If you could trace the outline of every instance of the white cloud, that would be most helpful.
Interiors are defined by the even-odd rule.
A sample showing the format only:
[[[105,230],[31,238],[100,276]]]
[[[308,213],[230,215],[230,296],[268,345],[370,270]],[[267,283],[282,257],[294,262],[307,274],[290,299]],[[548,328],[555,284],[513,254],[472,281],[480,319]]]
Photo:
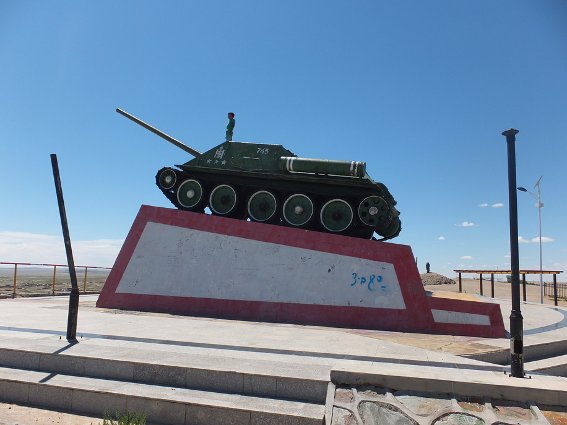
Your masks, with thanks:
[[[478,205],[480,206],[478,207],[484,208],[489,206],[489,204],[487,203],[483,203]]]
[[[472,256],[466,255],[465,256],[461,256],[460,259],[465,260],[469,260],[473,258]]]
[[[492,205],[492,208],[500,208],[504,207],[504,204],[502,203],[496,203]]]
[[[50,235],[21,232],[0,231],[0,261],[11,262],[45,263],[54,264],[67,264],[64,242],[62,237]],[[112,267],[124,240],[100,239],[99,240],[71,241],[75,265],[82,265]]]
[[[548,237],[542,236],[541,238],[541,242],[543,243],[547,243],[554,242],[555,239]],[[533,243],[539,243],[539,237],[534,237],[536,238],[532,238],[531,241]]]
[[[461,227],[473,227],[476,225],[472,222],[466,221],[464,221],[461,223],[456,225],[456,226]]]
[[[503,257],[507,258],[511,258],[511,254],[507,254]]]
[[[518,242],[523,244],[530,243],[539,243],[539,237],[535,237],[530,240],[526,239],[521,236],[518,237]],[[554,238],[542,236],[541,238],[541,242],[544,243],[548,243],[553,242],[556,240]]]
[[[445,237],[441,235],[441,236],[438,237],[438,240],[442,241],[446,239]]]

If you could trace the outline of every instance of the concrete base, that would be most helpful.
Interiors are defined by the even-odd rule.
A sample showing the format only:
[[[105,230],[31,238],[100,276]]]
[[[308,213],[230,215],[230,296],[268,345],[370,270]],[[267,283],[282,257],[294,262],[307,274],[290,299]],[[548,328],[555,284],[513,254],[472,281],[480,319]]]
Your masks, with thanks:
[[[243,221],[156,207],[142,206],[97,303],[99,307],[193,315],[245,320],[415,332],[494,337],[503,337],[505,333],[500,309],[494,304],[449,298],[429,297],[425,293],[410,247],[266,224]]]

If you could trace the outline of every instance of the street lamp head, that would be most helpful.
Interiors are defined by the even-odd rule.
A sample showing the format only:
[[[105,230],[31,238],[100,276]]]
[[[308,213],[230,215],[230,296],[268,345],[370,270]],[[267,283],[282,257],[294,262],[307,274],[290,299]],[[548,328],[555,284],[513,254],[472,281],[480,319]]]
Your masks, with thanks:
[[[508,139],[509,138],[515,139],[515,135],[519,133],[519,131],[515,129],[511,128],[501,133],[504,136]]]
[[[522,187],[517,187],[517,190],[524,192],[528,192],[526,188]]]

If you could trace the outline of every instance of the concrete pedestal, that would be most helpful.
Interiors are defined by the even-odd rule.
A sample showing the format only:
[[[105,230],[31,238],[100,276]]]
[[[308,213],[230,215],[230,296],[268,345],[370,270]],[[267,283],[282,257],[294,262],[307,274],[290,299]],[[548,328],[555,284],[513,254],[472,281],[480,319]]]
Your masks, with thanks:
[[[365,240],[297,229],[142,205],[97,303],[99,307],[247,320],[427,333],[444,333],[488,337],[504,337],[504,326],[498,305],[464,300],[427,297],[409,246]]]

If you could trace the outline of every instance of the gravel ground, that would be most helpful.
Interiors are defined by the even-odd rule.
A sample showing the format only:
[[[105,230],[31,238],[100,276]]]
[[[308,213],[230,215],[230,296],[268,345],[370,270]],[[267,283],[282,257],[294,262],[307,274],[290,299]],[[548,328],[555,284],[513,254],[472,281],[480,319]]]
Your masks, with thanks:
[[[429,272],[431,273],[425,273],[420,275],[422,281],[424,285],[443,285],[453,284],[457,283],[453,280],[445,276],[441,275],[437,273]]]

